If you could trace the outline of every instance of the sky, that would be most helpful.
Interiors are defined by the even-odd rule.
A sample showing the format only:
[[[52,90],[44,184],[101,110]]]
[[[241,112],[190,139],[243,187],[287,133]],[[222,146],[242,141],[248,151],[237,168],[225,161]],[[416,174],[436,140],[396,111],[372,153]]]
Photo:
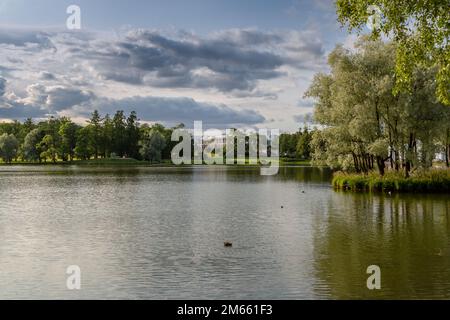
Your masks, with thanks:
[[[326,57],[339,42],[350,46],[355,37],[337,23],[333,0],[144,0],[78,0],[0,0],[0,119],[4,120],[58,116],[69,116],[77,122],[84,122],[95,109],[104,114],[122,110],[128,112],[135,110],[142,122],[156,122],[171,125],[183,122],[189,127],[197,120],[203,121],[205,127],[225,128],[238,127],[275,128],[285,131],[293,131],[303,126],[305,115],[313,113],[313,100],[302,98],[316,72],[327,72]],[[65,11],[70,4],[81,8],[81,30],[69,30],[65,24],[70,15]]]

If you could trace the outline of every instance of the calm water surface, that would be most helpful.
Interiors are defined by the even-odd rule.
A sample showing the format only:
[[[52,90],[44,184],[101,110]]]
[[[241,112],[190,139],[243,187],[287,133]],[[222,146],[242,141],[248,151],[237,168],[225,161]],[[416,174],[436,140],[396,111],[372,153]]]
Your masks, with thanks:
[[[229,167],[163,168],[115,168],[2,166],[0,173],[0,298],[47,299],[51,298],[176,299],[241,299],[450,298],[450,200],[448,195],[379,195],[339,193],[330,189],[330,173],[327,169],[304,167],[281,167],[279,176],[261,177],[258,169]],[[376,264],[382,268],[382,290],[370,292],[366,287],[366,267]],[[66,267],[79,264],[82,274],[82,289],[71,291],[66,289]],[[233,241],[233,248],[224,248],[223,241]]]

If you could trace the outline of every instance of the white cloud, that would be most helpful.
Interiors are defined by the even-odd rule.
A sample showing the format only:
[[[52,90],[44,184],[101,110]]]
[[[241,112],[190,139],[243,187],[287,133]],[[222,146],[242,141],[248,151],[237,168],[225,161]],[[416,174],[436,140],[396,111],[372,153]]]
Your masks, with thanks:
[[[323,43],[313,31],[298,31],[292,30],[265,32],[255,29],[233,29],[216,32],[202,37],[192,33],[178,32],[168,35],[158,31],[134,30],[118,35],[83,32],[16,30],[0,30],[0,70],[7,70],[0,81],[0,118],[38,116],[47,114],[70,113],[75,117],[81,117],[95,108],[113,113],[112,108],[135,108],[143,120],[188,122],[193,119],[221,124],[245,124],[254,125],[270,119],[283,117],[291,122],[299,99],[312,74],[324,68],[326,62]]]

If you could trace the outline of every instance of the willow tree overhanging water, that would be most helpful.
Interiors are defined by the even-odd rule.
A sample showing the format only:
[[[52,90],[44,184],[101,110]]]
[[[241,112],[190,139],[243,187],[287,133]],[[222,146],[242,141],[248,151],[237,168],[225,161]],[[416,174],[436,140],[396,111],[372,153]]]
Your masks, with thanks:
[[[355,52],[339,46],[329,55],[330,74],[319,73],[315,77],[305,96],[316,98],[315,120],[325,128],[315,133],[312,142],[313,158],[315,162],[366,173],[377,168],[380,174],[384,174],[387,165],[397,171],[404,170],[407,177],[414,167],[430,168],[437,153],[444,152],[448,167],[450,148],[450,108],[438,102],[435,93],[437,68],[417,68],[412,72],[412,90],[394,95],[396,58],[398,48],[397,44],[361,38],[356,45]]]

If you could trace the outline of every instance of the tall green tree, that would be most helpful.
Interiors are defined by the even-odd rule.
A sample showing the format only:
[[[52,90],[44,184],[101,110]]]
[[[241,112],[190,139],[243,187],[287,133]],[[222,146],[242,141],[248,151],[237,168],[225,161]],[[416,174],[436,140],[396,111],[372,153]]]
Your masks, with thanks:
[[[48,134],[46,134],[42,139],[38,146],[41,151],[40,156],[45,162],[48,158],[49,159],[54,163],[58,162],[57,161],[57,155],[58,153],[55,141],[52,135]]]
[[[127,136],[126,119],[123,111],[119,109],[115,114],[112,120],[113,125],[112,138],[112,151],[121,157],[127,155],[126,153],[128,148],[127,145]]]
[[[24,140],[23,148],[22,149],[22,153],[24,160],[29,161],[41,161],[39,146],[38,146],[43,137],[41,131],[38,129],[32,129],[26,136]]]
[[[110,156],[113,151],[113,139],[114,125],[112,120],[108,113],[106,114],[103,120],[103,126],[101,144],[101,153],[105,158],[110,157]]]
[[[135,111],[132,111],[128,117],[126,121],[126,132],[127,136],[126,153],[128,156],[135,159],[139,157],[139,124],[137,116]]]
[[[163,135],[157,130],[152,129],[144,134],[140,142],[140,152],[143,159],[152,162],[157,161],[155,162],[160,162],[162,157],[162,152],[165,147],[165,140]]]
[[[438,68],[436,94],[440,102],[450,106],[450,8],[448,0],[433,0],[429,1],[417,0],[336,0],[338,18],[341,23],[349,26],[350,30],[355,29],[361,31],[371,15],[376,19],[372,34],[375,38],[384,35],[390,37],[398,43],[398,49],[396,55],[396,91],[408,91],[413,85],[413,74],[416,64],[428,67],[436,64]]]
[[[390,107],[392,103],[392,81],[390,76],[393,69],[393,55],[395,49],[393,45],[386,45],[379,41],[370,41],[363,38],[357,45],[358,51],[353,53],[339,46],[331,53],[328,60],[331,68],[331,75],[317,74],[306,96],[317,98],[316,110],[314,117],[320,123],[327,127],[321,135],[327,142],[327,152],[333,161],[344,167],[350,166],[352,162],[356,172],[367,172],[375,168],[376,163],[381,174],[384,174],[388,146],[382,121],[381,110]]]
[[[13,159],[17,157],[18,152],[19,148],[19,143],[15,136],[12,134],[10,134],[5,133],[0,136],[0,156],[2,157],[3,161],[7,163],[11,163]]]
[[[312,134],[308,129],[306,126],[303,131],[299,136],[298,140],[297,141],[296,149],[297,157],[301,158],[306,160],[311,158],[311,146]]]
[[[293,134],[285,133],[281,134],[279,140],[279,145],[281,153],[283,157],[295,158],[297,153],[297,146],[300,135],[301,137],[301,132],[298,132]]]
[[[65,161],[68,159],[71,161],[74,159],[76,143],[77,143],[77,134],[78,126],[68,118],[61,119],[61,124],[59,130],[59,134],[61,138],[61,142],[59,150],[60,157]]]
[[[30,132],[34,129],[36,128],[36,126],[33,121],[32,118],[27,118],[24,122],[22,126],[22,133],[24,137]]]
[[[77,139],[76,146],[74,150],[76,155],[79,159],[86,160],[90,159],[94,153],[94,150],[92,150],[90,142],[90,131],[89,127],[83,127],[77,131]]]
[[[101,147],[102,139],[102,120],[100,115],[98,111],[96,110],[95,109],[91,116],[90,120],[88,120],[89,125],[88,126],[90,148],[92,149],[94,154],[94,158],[97,159],[99,155]]]
[[[317,74],[306,95],[317,99],[314,118],[325,128],[319,132],[315,132],[312,140],[314,160],[347,169],[352,168],[358,172],[368,172],[377,168],[382,176],[388,160],[392,169],[398,170],[403,169],[407,177],[413,167],[430,167],[435,154],[438,150],[436,138],[443,123],[443,113],[447,108],[438,103],[435,94],[435,85],[434,76],[436,72],[433,68],[416,68],[412,76],[413,86],[410,92],[393,95],[392,89],[395,85],[395,60],[397,46],[393,43],[385,43],[364,38],[356,44],[357,51],[350,51],[338,46],[329,56],[331,74]]]

